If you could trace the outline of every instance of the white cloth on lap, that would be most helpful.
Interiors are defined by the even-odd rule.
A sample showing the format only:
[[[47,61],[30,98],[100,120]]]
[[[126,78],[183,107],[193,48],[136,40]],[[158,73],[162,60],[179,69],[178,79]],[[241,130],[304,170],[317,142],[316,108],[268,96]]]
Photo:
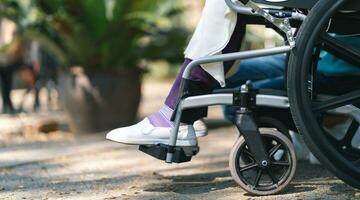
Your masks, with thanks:
[[[185,57],[193,60],[201,58],[206,56],[217,55],[221,54],[223,49],[225,48],[229,41],[235,28],[237,20],[237,14],[230,9],[226,4],[224,0],[206,0],[204,9],[203,10],[201,18],[191,39],[189,44],[185,51]],[[219,82],[222,87],[225,87],[225,81],[223,63],[222,62],[218,63],[206,64],[200,66],[211,75]]]

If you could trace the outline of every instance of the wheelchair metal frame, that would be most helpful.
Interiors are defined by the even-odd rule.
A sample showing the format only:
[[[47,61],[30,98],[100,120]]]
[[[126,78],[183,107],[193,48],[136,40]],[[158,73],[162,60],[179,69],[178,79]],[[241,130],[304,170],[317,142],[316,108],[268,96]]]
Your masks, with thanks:
[[[219,62],[231,61],[236,60],[267,56],[291,52],[290,51],[295,47],[295,38],[288,19],[304,20],[306,16],[297,12],[282,13],[279,17],[275,17],[269,13],[269,10],[264,10],[251,1],[245,1],[243,2],[247,7],[235,3],[231,0],[224,0],[231,9],[240,14],[254,16],[259,16],[263,17],[282,31],[284,32],[288,40],[289,45],[286,45],[278,47],[265,49],[240,52],[204,57],[193,61],[188,65],[183,74],[180,88],[180,92],[184,91],[185,80],[189,79],[192,70],[198,65]],[[207,106],[222,105],[234,105],[234,94],[227,94],[213,94],[189,97],[184,99],[181,99],[176,111],[174,123],[174,127],[172,129],[167,152],[165,162],[172,163],[179,129],[181,121],[182,112],[187,109]],[[281,96],[257,94],[256,97],[256,106],[264,106],[280,108],[289,108],[289,102],[287,97],[281,97]],[[241,92],[247,93],[247,89],[243,87]],[[261,159],[265,162],[265,157]]]
[[[255,24],[264,25],[278,32],[285,40],[285,45],[272,48],[230,53],[219,55],[209,56],[194,60],[184,70],[179,91],[179,100],[173,117],[174,125],[171,131],[169,140],[166,144],[148,145],[140,145],[139,150],[160,160],[170,163],[181,163],[190,161],[199,151],[199,146],[176,146],[180,125],[186,113],[182,113],[190,109],[221,105],[233,106],[235,110],[235,117],[232,121],[240,133],[240,135],[230,153],[229,165],[231,174],[234,179],[243,189],[252,194],[259,195],[275,194],[285,188],[294,177],[296,166],[296,158],[294,147],[289,139],[289,130],[298,130],[290,114],[290,102],[286,93],[269,90],[254,89],[249,82],[236,89],[216,89],[210,94],[193,96],[189,97],[186,85],[189,83],[191,71],[197,66],[204,64],[239,60],[281,54],[290,53],[296,45],[295,39],[296,31],[307,17],[297,8],[298,2],[292,1],[287,2],[285,9],[271,7],[274,3],[269,3],[270,8],[262,8],[258,4],[267,0],[224,0],[231,9],[242,16],[245,24]],[[345,114],[352,117],[360,123],[360,108],[350,105],[334,108],[340,103],[330,101],[328,113],[332,114]],[[336,53],[340,58],[347,58],[352,63],[358,64],[358,60],[349,58],[355,50],[332,41],[329,36],[328,40],[331,45],[324,46],[325,50]],[[267,173],[273,184],[262,188],[257,188],[263,172]],[[256,167],[256,176],[253,183],[247,180],[242,173]],[[280,179],[270,171],[274,167],[285,166],[283,173]],[[288,156],[282,161],[276,160],[275,155],[283,145],[282,154]],[[333,96],[316,94],[316,99],[333,99]],[[250,162],[241,167],[241,162],[246,163],[246,160],[239,159],[243,153]],[[275,132],[268,133],[260,128],[273,128]],[[308,6],[316,1],[306,0]],[[346,96],[346,102],[355,97]],[[272,145],[276,145],[269,149],[269,137]],[[345,50],[339,52],[335,49]],[[201,108],[202,114],[206,112]],[[312,87],[307,89],[312,91]]]
[[[234,94],[208,94],[210,95],[205,95],[189,97],[181,100],[177,108],[174,122],[174,126],[171,131],[169,146],[169,150],[166,157],[166,162],[171,163],[173,159],[173,152],[172,148],[176,146],[176,142],[180,125],[181,116],[183,111],[190,108],[195,108],[207,106],[222,105],[233,105]],[[189,79],[192,69],[200,64],[204,64],[216,62],[221,62],[241,59],[245,59],[257,57],[267,56],[290,52],[291,48],[289,45],[280,47],[258,50],[226,54],[206,57],[201,59],[195,60],[188,65],[184,72],[183,76],[183,80],[181,86],[180,91],[183,91],[184,87],[184,79]],[[256,97],[256,105],[261,106],[266,106],[280,108],[289,108],[289,103],[287,97],[282,97],[273,95],[269,95],[257,94]]]

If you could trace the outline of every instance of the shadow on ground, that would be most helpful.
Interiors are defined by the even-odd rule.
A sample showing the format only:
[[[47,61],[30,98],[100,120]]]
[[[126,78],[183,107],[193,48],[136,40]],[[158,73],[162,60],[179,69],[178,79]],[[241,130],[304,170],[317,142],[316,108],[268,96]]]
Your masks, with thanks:
[[[224,170],[220,171],[216,171],[207,173],[200,173],[188,175],[164,176],[158,174],[157,179],[161,180],[163,179],[170,180],[170,183],[166,184],[155,184],[150,187],[145,188],[144,191],[151,192],[161,192],[159,193],[174,192],[180,194],[204,194],[213,191],[222,190],[228,188],[237,188],[238,186],[232,178],[228,170]],[[279,195],[289,195],[299,193],[308,193],[316,190],[318,185],[323,185],[325,181],[331,187],[331,191],[335,193],[347,192],[355,194],[357,190],[341,182],[333,182],[337,179],[329,172],[326,169],[319,165],[311,165],[304,162],[300,162],[298,168],[297,174],[294,179],[292,184],[284,191]],[[227,165],[227,162],[211,163],[215,166],[222,166]],[[244,192],[240,189],[239,187],[239,192]],[[246,194],[245,196],[250,196],[252,195]]]

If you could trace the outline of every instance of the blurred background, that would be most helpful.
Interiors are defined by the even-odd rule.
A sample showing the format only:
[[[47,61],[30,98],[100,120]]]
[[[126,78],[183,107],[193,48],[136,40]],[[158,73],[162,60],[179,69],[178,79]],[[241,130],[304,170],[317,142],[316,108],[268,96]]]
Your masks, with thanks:
[[[11,142],[62,137],[66,133],[77,133],[88,134],[100,132],[131,124],[141,117],[149,114],[159,109],[183,61],[183,52],[200,17],[204,1],[182,0],[134,0],[83,0],[79,1],[67,0],[0,0],[0,69],[1,91],[0,141],[3,145]],[[282,42],[276,33],[261,26],[249,26],[242,49],[254,49],[274,46]],[[222,118],[221,113],[214,112],[217,117]]]

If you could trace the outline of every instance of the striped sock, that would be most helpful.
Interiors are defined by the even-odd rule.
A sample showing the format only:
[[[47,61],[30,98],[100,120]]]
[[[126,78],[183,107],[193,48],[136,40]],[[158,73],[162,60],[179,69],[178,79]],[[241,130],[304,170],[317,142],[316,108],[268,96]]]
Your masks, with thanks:
[[[159,110],[159,111],[155,113],[148,117],[149,120],[152,125],[156,127],[166,127],[164,128],[172,127],[173,123],[172,121],[171,123],[171,118],[173,111],[172,109],[165,105]]]

